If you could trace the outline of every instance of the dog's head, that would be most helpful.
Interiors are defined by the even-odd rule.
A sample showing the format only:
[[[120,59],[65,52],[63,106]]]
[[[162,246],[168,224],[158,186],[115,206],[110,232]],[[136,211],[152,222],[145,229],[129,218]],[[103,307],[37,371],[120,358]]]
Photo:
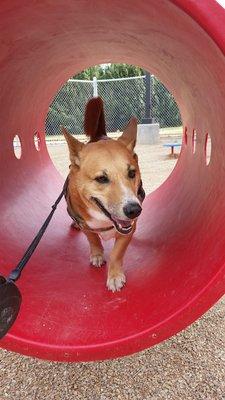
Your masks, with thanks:
[[[88,213],[90,217],[105,221],[110,219],[113,223],[116,229],[123,234],[131,233],[133,221],[140,215],[142,209],[141,205],[144,196],[137,156],[134,152],[137,134],[137,122],[135,118],[132,118],[122,135],[118,140],[107,139],[92,143],[84,144],[77,140],[63,128],[63,132],[68,144],[71,163],[70,184],[76,188],[82,201],[85,205]],[[73,204],[73,197],[71,200]]]

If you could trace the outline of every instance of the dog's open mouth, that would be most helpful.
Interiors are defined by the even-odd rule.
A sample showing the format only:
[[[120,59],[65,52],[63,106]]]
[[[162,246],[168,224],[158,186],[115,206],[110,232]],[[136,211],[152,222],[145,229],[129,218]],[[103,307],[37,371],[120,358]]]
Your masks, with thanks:
[[[117,231],[122,234],[127,234],[131,233],[133,224],[134,224],[134,221],[124,220],[117,219],[111,216],[111,220],[113,223]]]
[[[133,227],[134,221],[132,220],[122,220],[115,217],[110,214],[108,210],[106,210],[106,209],[99,199],[95,197],[92,197],[92,199],[98,207],[112,222],[114,226],[118,232],[124,235],[131,233]]]

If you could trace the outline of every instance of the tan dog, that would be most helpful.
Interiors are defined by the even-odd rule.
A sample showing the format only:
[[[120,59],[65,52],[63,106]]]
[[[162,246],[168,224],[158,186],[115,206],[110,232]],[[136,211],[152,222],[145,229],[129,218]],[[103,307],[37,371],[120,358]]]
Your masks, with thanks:
[[[124,255],[131,240],[136,227],[136,220],[142,210],[141,206],[144,196],[137,156],[133,151],[135,146],[137,133],[137,120],[133,117],[118,141],[110,139],[106,136],[103,104],[101,98],[94,98],[86,105],[85,121],[84,125],[86,134],[90,137],[90,143],[84,144],[77,140],[62,127],[64,135],[68,144],[71,163],[68,179],[67,198],[68,212],[75,222],[76,226],[84,232],[90,244],[90,261],[93,266],[99,267],[105,264],[101,239],[107,240],[115,237],[115,243],[110,255],[107,283],[108,289],[114,292],[120,290],[125,283],[126,279],[122,269]]]

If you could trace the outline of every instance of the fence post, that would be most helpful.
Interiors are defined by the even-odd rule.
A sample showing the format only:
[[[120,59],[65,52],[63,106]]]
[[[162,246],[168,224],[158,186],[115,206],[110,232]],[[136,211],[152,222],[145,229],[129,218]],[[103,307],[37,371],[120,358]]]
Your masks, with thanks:
[[[152,117],[152,88],[151,86],[152,82],[152,78],[150,73],[146,71],[145,72],[145,86],[146,90],[145,103],[145,116],[142,120],[141,124],[139,125],[138,126],[138,132],[137,143],[140,144],[148,144],[152,145],[160,143],[159,142],[159,125],[158,123],[154,123],[154,121]]]
[[[145,87],[146,91],[145,98],[145,115],[143,119],[142,120],[142,124],[150,124],[153,122],[152,119],[151,110],[152,112],[152,88],[151,75],[149,72],[145,71]]]
[[[96,77],[93,77],[93,97],[98,97],[98,82]]]

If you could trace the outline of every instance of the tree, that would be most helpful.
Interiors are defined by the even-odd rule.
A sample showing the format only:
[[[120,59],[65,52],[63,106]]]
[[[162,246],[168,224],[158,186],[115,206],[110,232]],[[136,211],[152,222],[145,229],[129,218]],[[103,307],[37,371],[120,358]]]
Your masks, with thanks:
[[[163,84],[155,76],[152,79],[152,114],[155,119],[160,125],[160,127],[167,127],[180,126],[182,123],[180,114],[179,109],[177,105],[173,96]]]
[[[98,81],[98,93],[103,99],[105,107],[107,131],[111,132],[122,129],[128,122],[131,116],[135,115],[140,123],[144,116],[145,108],[145,84],[144,79],[140,79],[109,81],[114,78],[140,77],[144,75],[144,71],[139,67],[122,63],[120,64],[113,64],[99,65],[91,67],[74,76],[75,82],[67,82],[60,90],[55,97],[50,107],[46,122],[46,131],[48,135],[60,133],[60,125],[64,125],[69,131],[78,134],[83,133],[83,127],[84,111],[86,103],[93,95],[93,78],[96,77]],[[159,122],[161,127],[172,126],[177,126],[181,124],[180,113],[175,101],[171,94],[157,78],[152,77],[152,116],[156,122]],[[82,80],[87,80],[91,82],[82,82]]]
[[[145,89],[143,79],[128,81],[101,82],[102,79],[110,79],[115,78],[139,76],[143,75],[141,68],[132,65],[122,64],[109,64],[104,67],[100,65],[89,68],[74,76],[73,79],[78,79],[82,82],[67,82],[60,90],[57,94],[50,107],[46,122],[46,130],[48,135],[52,135],[60,133],[60,125],[63,125],[70,131],[78,134],[83,133],[83,121],[85,105],[88,100],[93,96],[93,89],[92,82],[94,76],[100,81],[98,85],[98,93],[104,100],[107,128],[108,131],[115,131],[125,126],[132,115],[136,115],[141,121],[144,110],[144,91]],[[90,80],[90,84],[81,81],[83,80]]]
[[[121,78],[126,77],[131,77],[144,75],[144,71],[139,67],[132,65],[121,63],[119,64],[111,64],[99,65],[92,67],[89,68],[74,76],[73,77],[74,79],[78,79],[93,80],[93,77],[95,77],[99,80],[104,79]]]

